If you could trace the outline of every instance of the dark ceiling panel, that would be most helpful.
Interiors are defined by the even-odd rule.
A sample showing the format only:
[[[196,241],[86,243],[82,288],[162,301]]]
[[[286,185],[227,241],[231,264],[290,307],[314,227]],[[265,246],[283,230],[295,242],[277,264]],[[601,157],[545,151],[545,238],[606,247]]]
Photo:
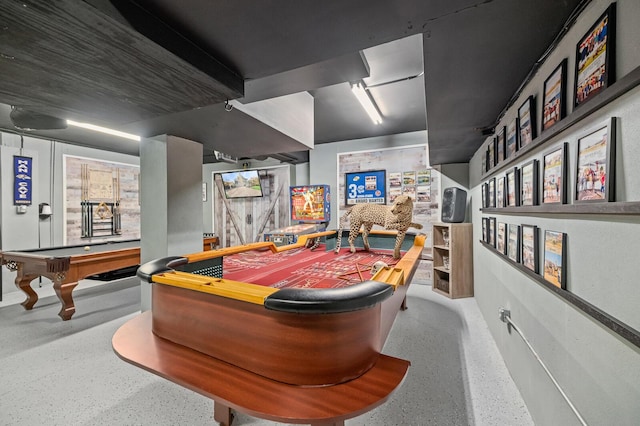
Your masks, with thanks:
[[[67,118],[92,119],[100,123],[123,123],[196,108],[241,96],[242,92],[227,87],[131,29],[108,17],[86,3],[72,0],[42,1],[3,1],[0,17],[3,26],[0,36],[2,75],[0,82],[0,102],[26,107],[34,111]],[[242,87],[242,80],[236,77],[236,87]]]
[[[169,134],[201,142],[207,150],[217,150],[239,157],[274,155],[299,161],[307,150],[301,143],[246,115],[224,112],[223,101],[240,97],[239,85],[228,83],[228,70],[246,84],[244,103],[308,90],[314,96],[315,144],[423,130],[428,127],[431,164],[468,161],[484,139],[479,129],[492,126],[535,62],[547,48],[577,4],[588,0],[359,0],[345,2],[217,0],[62,0],[50,1],[4,1],[0,14],[0,103],[15,104],[36,112],[67,118],[85,118],[103,126],[119,122],[117,129],[146,136]],[[35,133],[56,139],[117,151],[130,152],[118,139],[109,140],[82,130],[68,129]],[[382,125],[374,126],[350,92],[348,81],[365,80],[385,119]],[[6,106],[0,109],[0,127],[12,127],[3,114]],[[361,51],[367,57],[368,72],[360,61]],[[212,61],[224,64],[218,69]]]
[[[369,66],[360,51],[351,54],[277,74],[257,79],[245,81],[245,96],[238,100],[243,103],[248,103],[321,88],[348,81],[357,81],[369,76]]]
[[[426,100],[428,118],[430,161],[434,164],[467,162],[487,137],[482,135],[482,129],[493,127],[501,112],[537,61],[549,47],[580,0],[563,0],[514,1],[503,0],[486,3],[464,13],[457,14],[432,22],[425,28],[424,47],[426,82]]]

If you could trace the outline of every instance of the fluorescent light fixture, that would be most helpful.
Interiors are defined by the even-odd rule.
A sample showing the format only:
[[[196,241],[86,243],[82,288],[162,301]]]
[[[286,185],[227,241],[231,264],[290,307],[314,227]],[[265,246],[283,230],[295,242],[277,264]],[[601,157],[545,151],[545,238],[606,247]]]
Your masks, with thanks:
[[[71,120],[67,120],[67,125],[72,126],[79,127],[103,133],[124,138],[140,142],[141,137],[139,136],[123,132],[87,123],[77,122]]]
[[[382,118],[375,103],[366,89],[363,82],[359,82],[351,85],[352,91],[362,106],[376,125],[382,123]]]

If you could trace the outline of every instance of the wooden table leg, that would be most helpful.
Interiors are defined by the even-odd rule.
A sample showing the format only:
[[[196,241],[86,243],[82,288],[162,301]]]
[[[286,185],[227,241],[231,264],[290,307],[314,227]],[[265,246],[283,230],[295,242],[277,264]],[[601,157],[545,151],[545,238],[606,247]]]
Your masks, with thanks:
[[[64,321],[71,319],[71,318],[75,312],[75,307],[72,294],[73,289],[78,285],[77,281],[72,283],[62,284],[58,281],[55,281],[53,286],[56,294],[62,305],[60,312],[58,314]]]
[[[218,422],[220,426],[231,426],[234,417],[232,413],[231,408],[217,401],[214,401],[214,420]]]
[[[35,304],[38,300],[38,295],[32,288],[30,284],[32,280],[39,276],[37,275],[24,275],[18,274],[15,280],[15,284],[17,288],[24,292],[27,297],[21,304],[25,310],[31,310]]]

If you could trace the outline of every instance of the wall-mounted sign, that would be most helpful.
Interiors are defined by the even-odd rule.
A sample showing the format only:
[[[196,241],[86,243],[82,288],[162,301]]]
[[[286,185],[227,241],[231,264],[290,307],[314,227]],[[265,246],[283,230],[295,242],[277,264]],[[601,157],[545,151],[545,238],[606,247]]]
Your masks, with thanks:
[[[386,170],[377,170],[375,171],[353,172],[345,173],[346,184],[345,188],[346,198],[346,206],[353,205],[360,203],[373,203],[386,204]]]
[[[32,157],[14,156],[14,205],[32,205]]]

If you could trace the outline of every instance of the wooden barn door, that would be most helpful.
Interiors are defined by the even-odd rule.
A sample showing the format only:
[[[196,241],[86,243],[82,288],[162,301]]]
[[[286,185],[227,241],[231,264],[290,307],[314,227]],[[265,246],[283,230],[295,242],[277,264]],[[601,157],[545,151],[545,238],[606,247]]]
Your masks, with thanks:
[[[213,204],[214,208],[214,227],[216,235],[220,238],[220,247],[228,247],[261,241],[264,232],[284,227],[289,225],[289,197],[290,175],[289,166],[278,167],[259,170],[263,193],[263,197],[233,199],[226,199],[223,192],[222,182],[219,175],[214,174]]]

